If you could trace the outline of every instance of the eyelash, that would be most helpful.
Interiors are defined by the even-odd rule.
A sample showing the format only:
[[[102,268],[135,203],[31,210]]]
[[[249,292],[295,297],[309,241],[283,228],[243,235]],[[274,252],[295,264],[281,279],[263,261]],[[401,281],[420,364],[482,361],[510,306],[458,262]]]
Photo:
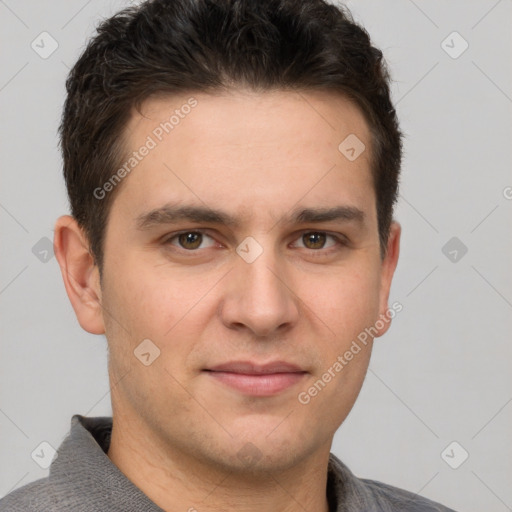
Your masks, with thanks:
[[[325,231],[306,230],[301,232],[299,236],[294,241],[301,239],[305,234],[323,234],[333,239],[336,243],[332,246],[326,249],[322,248],[318,249],[309,249],[306,247],[300,247],[298,248],[307,250],[312,254],[320,256],[325,255],[342,248],[348,246],[348,240],[344,237]],[[212,239],[214,238],[205,231],[201,229],[190,230],[190,229],[174,233],[168,237],[164,239],[163,244],[172,246],[176,251],[191,254],[198,253],[201,249],[186,249],[177,245],[171,244],[171,241],[177,238],[181,235],[191,233],[200,234],[208,237]]]

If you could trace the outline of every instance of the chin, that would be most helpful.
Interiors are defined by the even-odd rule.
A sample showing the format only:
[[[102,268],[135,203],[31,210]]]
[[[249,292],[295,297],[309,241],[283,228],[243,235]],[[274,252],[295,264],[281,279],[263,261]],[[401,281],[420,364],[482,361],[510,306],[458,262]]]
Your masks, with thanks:
[[[313,438],[306,445],[302,436],[298,436],[298,429],[285,428],[283,424],[279,425],[279,421],[272,417],[273,421],[263,422],[264,429],[260,423],[259,428],[246,428],[242,435],[236,439],[235,435],[227,449],[230,453],[227,463],[236,471],[245,471],[252,474],[284,471],[293,467],[299,462],[315,451]]]
[[[262,449],[250,441],[247,441],[240,446],[236,445],[234,453],[230,448],[227,458],[227,451],[222,454],[217,454],[217,465],[223,466],[225,470],[232,472],[233,471],[239,475],[246,474],[252,478],[259,477],[267,481],[270,473],[279,473],[290,469],[296,466],[301,459],[305,457],[305,454],[289,446],[283,446],[280,450],[273,446],[263,446]]]

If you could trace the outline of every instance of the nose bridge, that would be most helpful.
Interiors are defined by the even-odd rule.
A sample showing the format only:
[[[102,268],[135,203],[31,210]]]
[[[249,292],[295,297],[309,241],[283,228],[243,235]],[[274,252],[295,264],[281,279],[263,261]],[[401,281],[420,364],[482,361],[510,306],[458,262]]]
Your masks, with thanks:
[[[259,243],[257,247],[254,240],[247,240],[239,245],[237,252],[240,257],[235,263],[235,267],[232,272],[232,284],[224,300],[224,306],[222,310],[223,320],[226,325],[232,327],[238,327],[245,326],[258,336],[265,336],[280,328],[294,324],[298,317],[296,298],[286,285],[286,270],[276,251],[270,245],[263,248]]]
[[[282,279],[278,279],[279,273],[277,259],[272,250],[268,249],[252,263],[242,262],[239,263],[240,271],[244,277],[245,283],[243,287],[244,296],[250,297],[255,303],[262,302],[268,303],[275,302],[285,299],[285,294],[283,289],[284,285],[282,280],[284,269],[281,268]]]

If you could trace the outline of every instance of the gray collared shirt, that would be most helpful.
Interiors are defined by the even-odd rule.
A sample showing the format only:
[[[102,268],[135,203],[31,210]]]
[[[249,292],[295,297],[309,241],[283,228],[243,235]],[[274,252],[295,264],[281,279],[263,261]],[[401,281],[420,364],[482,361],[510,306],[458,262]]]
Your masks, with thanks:
[[[63,441],[50,467],[49,476],[20,487],[0,500],[0,512],[59,512],[63,511],[84,512],[162,512],[161,508],[154,503],[113,464],[107,455],[112,425],[112,417],[86,417],[75,414],[71,420],[70,434]],[[327,494],[331,512],[454,512],[453,510],[413,493],[376,481],[358,478],[336,457],[331,453],[328,468]]]

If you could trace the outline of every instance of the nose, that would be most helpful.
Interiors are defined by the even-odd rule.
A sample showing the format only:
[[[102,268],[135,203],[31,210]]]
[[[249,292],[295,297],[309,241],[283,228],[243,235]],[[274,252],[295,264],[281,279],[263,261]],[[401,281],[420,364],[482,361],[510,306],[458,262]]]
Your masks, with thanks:
[[[235,263],[235,267],[230,273],[231,278],[220,308],[220,313],[223,324],[230,329],[243,330],[249,330],[255,337],[270,337],[275,334],[281,334],[297,323],[299,316],[299,298],[293,293],[293,289],[287,281],[284,262],[279,262],[271,251],[264,251],[255,261],[249,263],[240,258]]]

